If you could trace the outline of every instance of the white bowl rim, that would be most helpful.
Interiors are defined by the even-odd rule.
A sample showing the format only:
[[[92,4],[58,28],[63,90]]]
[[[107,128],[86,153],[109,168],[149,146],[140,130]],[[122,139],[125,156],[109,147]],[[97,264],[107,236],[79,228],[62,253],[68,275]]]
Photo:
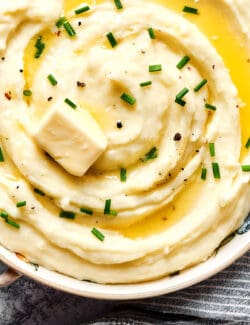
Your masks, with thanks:
[[[148,282],[135,284],[124,284],[112,285],[100,284],[77,280],[53,271],[48,270],[40,266],[37,272],[32,265],[21,260],[12,252],[1,246],[0,247],[0,260],[21,274],[26,276],[36,281],[53,288],[62,291],[79,296],[90,298],[109,300],[128,300],[149,298],[178,291],[191,286],[205,280],[226,268],[243,255],[250,249],[250,232],[243,235],[238,235],[229,243],[220,249],[218,253],[207,260],[182,272],[178,275]]]

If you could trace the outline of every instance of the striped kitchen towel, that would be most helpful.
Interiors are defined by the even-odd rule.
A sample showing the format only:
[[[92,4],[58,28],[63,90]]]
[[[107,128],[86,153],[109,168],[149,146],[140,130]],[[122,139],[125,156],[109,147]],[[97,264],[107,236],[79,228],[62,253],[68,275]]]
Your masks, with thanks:
[[[109,324],[114,325],[175,324],[181,325],[194,324],[246,324],[250,323],[250,251],[247,254],[233,264],[232,266],[208,280],[187,289],[171,294],[150,299],[133,301],[134,302],[122,302],[114,304],[112,312],[103,318],[88,324],[103,325]]]
[[[241,325],[250,324],[250,252],[226,270],[204,282],[182,291],[155,298],[130,302],[126,301],[120,302],[89,299],[70,295],[42,285],[24,277],[12,285],[0,290],[0,324],[7,325],[41,325],[79,325],[91,324],[98,325],[146,325],[155,324],[159,325],[172,324],[182,325],[197,324],[206,325],[223,324],[230,325],[234,324]],[[4,271],[4,267],[0,262],[0,271]]]

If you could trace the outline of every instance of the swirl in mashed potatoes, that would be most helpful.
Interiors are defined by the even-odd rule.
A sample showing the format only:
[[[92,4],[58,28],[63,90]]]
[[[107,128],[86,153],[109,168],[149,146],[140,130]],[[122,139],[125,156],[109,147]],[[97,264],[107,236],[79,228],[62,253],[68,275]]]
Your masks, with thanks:
[[[64,25],[56,27],[59,17],[64,15],[62,1],[18,0],[6,1],[0,0],[0,19],[1,23],[0,50],[2,58],[1,65],[0,125],[2,158],[0,165],[0,205],[3,219],[0,223],[0,241],[6,247],[25,256],[34,263],[70,276],[102,283],[129,283],[149,280],[178,271],[207,259],[225,237],[239,226],[250,209],[249,165],[250,155],[247,149],[242,159],[242,126],[240,119],[238,91],[222,58],[204,34],[183,15],[149,1],[123,0],[123,9],[117,9],[112,1],[105,1],[80,14],[75,14],[74,10],[87,4],[80,4],[64,14],[75,34],[70,35]],[[42,117],[55,107],[72,109],[65,101],[66,97],[80,110],[87,110],[99,125],[107,140],[107,148],[82,177],[72,176],[40,147],[34,136]],[[234,12],[229,10],[241,23],[241,28],[248,28],[246,16],[240,11],[241,5],[236,1],[226,1],[235,5]],[[58,83],[53,86],[47,77],[52,74]],[[117,45],[106,37],[110,32]]]

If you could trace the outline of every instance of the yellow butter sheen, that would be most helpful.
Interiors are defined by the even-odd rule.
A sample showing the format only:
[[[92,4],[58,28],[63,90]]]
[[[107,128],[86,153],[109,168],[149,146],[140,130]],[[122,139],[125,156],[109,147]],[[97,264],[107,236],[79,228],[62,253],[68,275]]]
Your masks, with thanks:
[[[186,19],[197,25],[200,29],[207,37],[222,57],[227,67],[230,71],[231,77],[239,92],[239,105],[243,102],[243,107],[235,108],[240,110],[242,137],[242,152],[241,157],[244,158],[247,152],[245,145],[250,135],[249,131],[250,115],[250,93],[248,87],[250,72],[250,64],[248,61],[248,50],[245,45],[244,35],[241,35],[237,26],[237,22],[227,19],[228,15],[223,13],[228,11],[225,5],[215,0],[210,1],[204,0],[200,0],[199,2],[182,0],[152,0],[151,3],[157,3],[184,15]],[[109,228],[118,230],[124,235],[130,238],[146,237],[155,233],[159,233],[176,223],[191,209],[194,203],[195,193],[198,193],[202,184],[198,183],[186,186],[183,192],[176,197],[174,203],[160,211],[155,216],[151,216],[137,223],[125,228],[121,229],[114,226]],[[64,0],[64,10],[67,15],[72,10],[82,4],[82,0]],[[191,6],[199,9],[199,15],[187,14],[182,12],[183,6]],[[94,4],[104,3],[106,1],[101,0],[97,1],[86,1],[90,6]],[[99,220],[102,227],[105,227],[105,220]],[[92,225],[92,221],[88,221],[88,225]]]

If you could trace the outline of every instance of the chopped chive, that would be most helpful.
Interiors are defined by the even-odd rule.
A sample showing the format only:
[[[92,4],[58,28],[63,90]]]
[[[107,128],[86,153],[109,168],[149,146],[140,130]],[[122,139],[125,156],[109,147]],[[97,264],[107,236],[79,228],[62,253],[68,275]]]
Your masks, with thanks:
[[[190,7],[188,6],[184,6],[183,11],[184,12],[188,13],[197,14],[199,13],[197,8]]]
[[[17,208],[21,207],[26,206],[26,201],[19,201],[21,202],[17,202],[16,205]]]
[[[250,136],[245,146],[247,150],[248,149],[250,148]],[[1,160],[0,159],[0,161],[1,161]]]
[[[82,7],[78,9],[77,9],[74,11],[76,15],[86,12],[90,10],[90,7],[89,6],[86,6]]]
[[[32,96],[32,91],[27,89],[28,90],[24,90],[23,93],[24,96],[28,97]]]
[[[6,218],[5,221],[6,223],[18,229],[20,229],[20,225],[14,221],[8,218]]]
[[[4,220],[5,218],[5,222],[10,225],[18,229],[20,228],[20,225],[14,221],[10,219],[9,218],[8,213],[4,211],[0,213],[0,218],[1,216]]]
[[[123,93],[120,98],[127,103],[131,105],[134,105],[136,103],[136,99],[130,95],[129,95],[125,93]]]
[[[215,179],[220,179],[221,177],[220,172],[220,168],[218,163],[213,162],[212,164],[213,174]]]
[[[64,27],[69,36],[72,37],[76,35],[76,33],[71,24],[67,21],[66,20],[63,24]]]
[[[178,69],[182,69],[190,60],[190,57],[186,56],[184,56],[179,62],[176,66]]]
[[[63,101],[71,107],[71,108],[76,109],[77,107],[77,105],[69,99],[67,98]]]
[[[106,215],[110,215],[117,216],[118,214],[119,213],[115,210],[111,210],[111,199],[109,199],[105,201],[104,214]]]
[[[186,104],[187,103],[183,100],[179,98],[177,98],[176,97],[175,102],[181,106],[183,106],[183,108]]]
[[[59,217],[69,219],[75,219],[76,214],[74,212],[66,211],[62,210],[59,215]]]
[[[34,188],[34,191],[35,193],[40,195],[41,196],[45,196],[45,193],[39,189],[38,188]]]
[[[209,143],[209,147],[210,155],[211,157],[215,157],[216,153],[215,152],[215,144],[213,143]]]
[[[157,154],[158,149],[155,147],[154,147],[142,158],[141,159],[142,162],[148,162],[146,161],[154,159],[158,157],[158,152]]]
[[[207,84],[207,80],[205,79],[203,79],[194,89],[195,92],[198,92],[203,86]]]
[[[0,148],[0,162],[4,162],[4,158],[1,146]]]
[[[97,229],[95,228],[94,227],[91,231],[94,236],[101,241],[104,241],[105,238],[104,234],[103,234]]]
[[[112,48],[116,47],[118,43],[117,42],[114,36],[110,31],[107,35],[106,33],[106,36]]]
[[[187,88],[182,89],[176,96],[175,101],[175,102],[180,105],[184,107],[186,104],[186,102],[182,99],[189,91],[189,89]]]
[[[157,72],[162,71],[162,65],[160,64],[156,64],[158,65],[150,65],[149,68],[149,72]]]
[[[111,203],[111,199],[107,199],[105,202],[104,213],[106,215],[110,214]]]
[[[189,91],[189,89],[187,88],[182,89],[176,96],[176,99],[182,99]]]
[[[207,169],[206,168],[202,168],[201,177],[202,180],[206,180],[207,174]]]
[[[36,59],[40,58],[40,57],[42,54],[45,48],[45,43],[43,43],[43,37],[41,36],[39,36],[36,41],[35,45],[36,51],[34,56]]]
[[[217,107],[213,105],[206,103],[205,106],[206,109],[216,111],[217,109]]]
[[[67,21],[66,17],[63,16],[59,18],[55,24],[57,28],[59,28]]]
[[[152,81],[148,81],[140,83],[140,87],[144,87],[152,85]]]
[[[119,10],[123,8],[123,6],[120,0],[114,0],[114,2],[116,6],[117,9]]]
[[[125,93],[123,93],[120,98],[124,101],[130,105],[134,105],[136,103],[136,99],[130,95],[129,95]]]
[[[115,210],[110,210],[110,213],[109,214],[113,216],[117,216],[118,214],[119,213]]]
[[[51,74],[49,75],[47,76],[49,77],[47,77],[50,82],[52,85],[53,86],[57,85],[58,82],[57,81],[53,75]]]
[[[250,172],[250,165],[242,165],[241,167],[243,172]]]
[[[85,208],[80,208],[80,212],[90,215],[93,215],[93,211],[91,209]]]
[[[4,211],[2,212],[1,212],[0,216],[6,220],[8,217],[8,213]]]
[[[154,31],[152,27],[151,26],[148,30],[149,35],[151,39],[155,39],[155,35]]]
[[[120,173],[120,178],[121,182],[126,182],[127,178],[127,170],[125,168],[121,168]]]

